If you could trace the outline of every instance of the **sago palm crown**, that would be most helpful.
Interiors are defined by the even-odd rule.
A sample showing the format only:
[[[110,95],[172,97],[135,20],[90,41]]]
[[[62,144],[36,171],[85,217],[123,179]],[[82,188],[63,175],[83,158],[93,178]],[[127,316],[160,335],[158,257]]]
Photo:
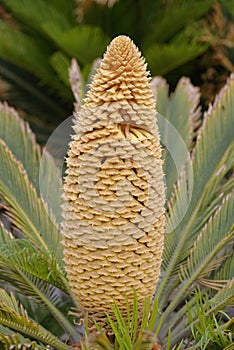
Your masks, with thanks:
[[[134,43],[127,36],[119,36],[111,42],[95,75],[83,104],[77,115],[74,128],[75,134],[71,143],[67,161],[68,168],[64,186],[63,225],[62,225],[65,260],[69,282],[79,303],[90,316],[94,316],[98,322],[104,320],[106,311],[111,313],[111,304],[116,302],[124,314],[126,306],[126,297],[133,302],[133,289],[138,293],[139,307],[143,306],[145,298],[153,296],[159,275],[163,248],[165,222],[164,217],[164,205],[165,199],[160,140],[155,115],[155,103],[144,61]]]

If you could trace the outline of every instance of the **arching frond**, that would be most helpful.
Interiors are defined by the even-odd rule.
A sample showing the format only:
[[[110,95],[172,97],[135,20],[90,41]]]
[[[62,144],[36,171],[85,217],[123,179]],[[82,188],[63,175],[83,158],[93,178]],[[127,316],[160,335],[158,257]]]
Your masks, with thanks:
[[[24,349],[33,350],[49,350],[52,348],[49,346],[41,345],[34,340],[25,337],[19,333],[13,331],[8,328],[3,326],[4,325],[0,325],[0,345],[2,350],[14,349],[16,348],[19,350],[26,350]]]
[[[200,130],[192,161],[193,171],[190,175],[194,177],[194,188],[189,187],[186,179],[187,173],[183,175],[175,192],[174,207],[172,205],[170,209],[170,215],[173,220],[173,216],[178,216],[182,213],[176,208],[181,208],[185,207],[189,204],[188,209],[180,225],[175,229],[173,233],[166,235],[166,248],[164,261],[166,269],[166,276],[160,288],[160,295],[169,277],[178,263],[185,257],[192,245],[198,231],[199,223],[204,222],[203,214],[207,216],[206,209],[212,205],[212,201],[215,200],[214,193],[230,168],[233,164],[233,141],[232,128],[234,121],[234,102],[233,98],[234,92],[234,76],[231,76],[227,84],[218,97],[213,107],[207,112],[203,126]],[[188,198],[192,194],[190,203],[188,203]]]
[[[64,315],[62,310],[60,310],[60,304],[63,308],[64,304],[61,292],[56,288],[46,282],[35,276],[31,274],[26,272],[22,269],[15,267],[9,264],[8,266],[4,265],[0,268],[1,276],[1,280],[6,282],[6,286],[9,285],[13,286],[15,291],[30,298],[35,302],[41,304],[41,309],[44,309],[46,313],[51,315],[51,322],[55,322],[59,324],[63,330],[72,336],[72,338],[78,341],[79,337],[73,326],[68,320],[66,315]]]
[[[199,280],[199,276],[208,268],[210,263],[214,258],[218,259],[217,254],[229,243],[231,243],[234,238],[233,211],[234,213],[234,194],[224,201],[223,205],[219,209],[215,216],[213,218],[211,217],[208,223],[201,232],[196,239],[188,257],[185,265],[181,267],[181,278],[183,282],[191,278]],[[214,232],[216,233],[214,236]]]
[[[57,9],[54,5],[43,0],[39,0],[32,2],[29,0],[21,0],[17,1],[11,0],[2,0],[5,4],[12,12],[19,19],[25,23],[30,27],[38,31],[42,30],[44,23],[52,22],[57,25],[60,31],[68,29],[71,25],[66,17],[62,11],[58,11],[58,6]],[[32,22],[32,18],[34,19]]]
[[[171,71],[188,62],[200,55],[207,50],[207,46],[205,45],[193,43],[188,44],[184,43],[181,44],[178,51],[178,44],[168,43],[170,44],[154,44],[147,49],[144,54],[149,65],[150,70],[160,75],[164,75]]]
[[[155,41],[160,42],[167,41],[177,33],[181,29],[187,25],[190,21],[192,22],[197,19],[201,17],[206,13],[211,6],[213,0],[206,0],[202,2],[202,6],[200,6],[196,3],[189,1],[182,1],[178,2],[166,3],[165,4],[163,12],[159,11],[155,15],[157,21],[157,25],[150,31],[146,40],[149,41]]]
[[[0,57],[24,69],[40,79],[43,83],[48,85],[54,91],[58,93],[62,96],[64,95],[63,88],[64,90],[64,85],[62,84],[49,64],[49,58],[51,54],[51,49],[47,46],[45,42],[41,42],[40,48],[34,39],[26,34],[16,30],[14,30],[7,25],[4,21],[0,21],[1,38],[0,45]],[[17,45],[14,44],[17,42]]]
[[[50,58],[50,62],[53,68],[57,73],[59,77],[64,84],[70,88],[69,80],[68,75],[68,70],[70,65],[70,61],[69,57],[60,51],[56,51]]]
[[[0,220],[0,245],[2,245],[8,242],[13,239],[13,235],[7,230],[6,229],[3,225],[3,224]]]
[[[231,247],[230,254],[232,255],[229,255],[219,268],[211,274],[211,278],[213,278],[210,280],[212,283],[212,279],[215,282],[217,281],[218,282],[220,281],[224,283],[233,278],[234,264],[234,254],[232,254],[233,252]],[[227,254],[228,252],[229,251],[225,251],[224,254]]]
[[[42,141],[41,133],[44,137],[47,135],[46,141],[51,127],[42,128],[42,123],[44,123],[50,119],[51,123],[55,123],[59,120],[63,120],[64,116],[68,113],[64,102],[65,95],[69,99],[70,92],[64,85],[63,94],[63,99],[58,102],[55,95],[54,97],[51,90],[47,91],[43,86],[39,86],[38,81],[33,75],[5,60],[0,58],[0,74],[9,84],[9,88],[7,98],[8,103],[22,110],[24,110],[32,125],[34,124],[34,131],[40,126],[40,133],[37,131],[37,137]]]
[[[33,184],[37,189],[38,194],[39,192],[38,174],[39,170],[40,148],[36,143],[34,135],[29,127],[28,123],[27,123],[20,119],[16,111],[5,103],[0,103],[0,121],[1,125],[0,134],[0,138],[6,142],[7,142],[8,146],[12,151],[15,155],[17,159],[23,163],[26,171],[27,171],[29,178]]]
[[[181,78],[173,95],[169,96],[169,87],[164,79],[160,77],[153,77],[151,84],[156,97],[157,105],[157,110],[160,115],[158,119],[159,128],[161,136],[161,141],[164,147],[164,170],[166,177],[167,198],[170,198],[172,188],[178,178],[184,164],[188,159],[194,135],[194,129],[197,128],[198,119],[200,116],[200,108],[198,107],[200,95],[199,89],[193,86],[188,78]]]
[[[19,306],[13,294],[8,294],[2,289],[0,289],[0,321],[1,325],[8,327],[16,331],[18,331],[33,339],[35,339],[45,344],[48,344],[62,350],[67,350],[71,348],[60,341],[60,340],[47,330],[31,319],[29,319],[26,311],[21,304]]]
[[[43,158],[40,147],[36,144],[35,136],[32,132],[27,122],[20,119],[16,111],[5,103],[0,103],[0,122],[1,126],[0,131],[0,139],[6,142],[7,145],[18,161],[22,163],[24,168],[28,175],[28,179],[35,188],[38,196],[42,195],[43,199],[48,203],[49,211],[52,211],[59,221],[60,217],[61,189],[61,177],[57,168],[54,160],[46,150],[43,151]],[[43,181],[39,181],[39,173]]]
[[[198,323],[199,317],[202,317],[203,312],[203,317],[207,318],[214,317],[219,311],[223,311],[228,306],[233,305],[234,301],[234,288],[233,279],[227,283],[213,298],[209,298],[208,295],[203,293],[197,290],[193,298],[195,302],[192,307],[187,307],[187,311],[189,315],[187,319],[184,319],[183,323],[177,323],[177,327],[173,330],[172,334],[173,340],[173,344],[175,344],[184,336],[186,337],[191,332],[191,328],[193,325]],[[212,341],[208,337],[208,342]]]
[[[0,160],[2,167],[0,178],[0,192],[8,205],[7,210],[12,222],[22,230],[23,235],[29,239],[35,245],[47,252],[52,251],[57,257],[61,257],[62,249],[60,243],[60,236],[55,221],[53,222],[47,213],[45,205],[41,198],[37,197],[36,191],[32,184],[30,183],[26,172],[22,165],[14,156],[3,140],[0,140]]]
[[[55,258],[51,253],[48,254],[35,248],[31,243],[24,239],[20,239],[16,240],[9,240],[3,245],[1,241],[0,252],[0,269],[3,268],[12,270],[16,275],[18,270],[22,271],[28,275],[29,274],[33,277],[37,278],[50,284],[64,291],[64,292],[68,292],[67,287],[64,283],[65,279],[65,272],[59,267]],[[7,231],[2,228],[1,232]],[[21,279],[21,275],[19,275],[19,280]],[[7,278],[8,274],[6,274],[6,282]],[[21,284],[19,281],[17,283]]]
[[[76,58],[83,64],[91,63],[95,59],[102,56],[108,42],[109,42],[109,38],[105,35],[99,27],[90,26],[86,25],[80,26],[76,26],[72,28],[61,33],[56,32],[54,27],[54,23],[48,22],[44,27],[44,29],[51,38],[55,41],[59,48],[72,57]],[[87,42],[90,44],[87,47]]]
[[[198,133],[198,138],[192,156],[192,169],[185,168],[169,203],[169,212],[167,229],[169,232],[166,237],[163,266],[163,276],[156,295],[159,299],[160,307],[164,308],[169,299],[169,305],[166,309],[164,322],[165,326],[169,316],[181,300],[194,289],[196,283],[206,275],[210,276],[211,269],[216,269],[220,262],[220,253],[233,238],[233,200],[233,179],[229,174],[234,165],[234,147],[232,131],[234,120],[234,76],[232,75],[227,84],[221,92],[214,104],[205,115],[204,122]],[[170,326],[175,327],[179,319],[184,323],[186,319],[186,308],[182,307],[170,321]],[[220,301],[215,308],[216,311],[228,303],[233,292],[227,291],[230,295],[226,298],[223,288],[219,293]],[[185,332],[182,328],[180,333],[177,327],[173,330],[172,337],[179,341]],[[193,297],[190,302],[191,308],[194,302]],[[219,289],[223,287],[224,283]]]

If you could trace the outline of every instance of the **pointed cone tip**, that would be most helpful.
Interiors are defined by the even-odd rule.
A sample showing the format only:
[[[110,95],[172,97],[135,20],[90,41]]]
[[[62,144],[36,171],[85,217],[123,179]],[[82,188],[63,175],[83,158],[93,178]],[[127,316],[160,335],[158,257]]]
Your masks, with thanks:
[[[104,63],[112,64],[113,69],[117,69],[117,67],[125,67],[130,66],[127,68],[131,69],[130,64],[133,63],[132,60],[141,60],[142,64],[143,63],[143,59],[141,59],[141,55],[138,49],[134,43],[129,37],[124,35],[120,35],[112,40],[107,48],[103,58],[103,63],[106,64]]]
[[[85,102],[98,104],[108,102],[115,102],[124,101],[136,103],[139,105],[154,106],[153,95],[149,82],[148,73],[146,70],[146,65],[144,59],[141,55],[140,51],[129,37],[124,35],[120,35],[112,40],[108,47],[104,55],[99,68],[93,79]]]

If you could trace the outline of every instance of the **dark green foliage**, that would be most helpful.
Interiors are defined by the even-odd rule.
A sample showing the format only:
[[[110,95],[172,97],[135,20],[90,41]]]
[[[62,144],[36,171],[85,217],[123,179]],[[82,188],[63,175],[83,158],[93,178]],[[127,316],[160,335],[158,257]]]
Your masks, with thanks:
[[[72,114],[72,96],[68,82],[68,68],[73,57],[77,59],[86,78],[93,60],[102,56],[109,41],[114,37],[120,34],[129,35],[139,47],[147,61],[152,75],[168,75],[170,83],[174,86],[188,63],[195,68],[195,59],[205,52],[213,41],[205,41],[200,39],[205,36],[206,27],[202,21],[208,14],[215,0],[201,0],[197,1],[189,0],[158,1],[146,0],[118,0],[112,8],[90,1],[83,7],[83,17],[78,21],[77,12],[82,11],[80,3],[73,0],[48,1],[44,0],[1,0],[0,5],[12,14],[12,19],[7,21],[8,16],[0,20],[0,75],[11,84],[8,94],[8,101],[25,111],[41,141],[45,141],[51,131],[64,119]]]

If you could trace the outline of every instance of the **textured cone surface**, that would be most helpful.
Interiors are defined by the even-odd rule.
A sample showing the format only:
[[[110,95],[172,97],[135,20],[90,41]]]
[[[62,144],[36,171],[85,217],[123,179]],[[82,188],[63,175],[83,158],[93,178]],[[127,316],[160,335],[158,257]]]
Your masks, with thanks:
[[[133,289],[137,291],[140,307],[146,297],[152,297],[159,277],[164,237],[164,204],[165,200],[161,154],[161,150],[156,122],[155,104],[144,62],[137,48],[128,37],[120,36],[112,41],[92,82],[84,104],[78,114],[74,128],[75,134],[71,143],[67,161],[68,167],[64,187],[63,223],[62,228],[66,268],[70,284],[81,306],[99,321],[105,319],[105,312],[111,312],[111,304],[117,302],[121,311],[125,313],[126,295],[133,304]]]

